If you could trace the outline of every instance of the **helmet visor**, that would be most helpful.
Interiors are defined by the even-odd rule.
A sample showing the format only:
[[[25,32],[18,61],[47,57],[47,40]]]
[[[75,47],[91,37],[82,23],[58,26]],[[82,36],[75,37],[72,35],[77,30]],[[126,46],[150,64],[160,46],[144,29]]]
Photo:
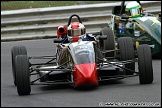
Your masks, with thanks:
[[[126,11],[126,14],[132,17],[137,16],[139,16],[141,13],[141,8],[136,8],[134,9],[133,9]]]
[[[68,30],[68,36],[72,36],[71,37],[83,35],[83,33],[82,29],[78,28],[79,29],[74,29]]]
[[[132,16],[140,14],[140,10],[141,9],[138,8],[130,10],[130,12]]]

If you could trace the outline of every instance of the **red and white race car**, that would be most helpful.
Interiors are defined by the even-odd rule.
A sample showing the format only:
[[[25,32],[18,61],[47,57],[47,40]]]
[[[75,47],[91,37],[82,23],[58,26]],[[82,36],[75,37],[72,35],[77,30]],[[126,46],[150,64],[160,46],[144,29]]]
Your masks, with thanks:
[[[129,37],[118,38],[118,47],[115,47],[114,37],[111,29],[107,28],[103,28],[100,32],[86,34],[82,36],[83,35],[79,35],[74,40],[70,37],[68,32],[72,33],[75,31],[68,31],[68,27],[71,23],[73,17],[77,17],[79,21],[78,22],[82,24],[81,20],[79,16],[74,14],[75,15],[70,16],[69,20],[68,25],[64,26],[58,26],[58,38],[54,39],[54,43],[57,43],[57,48],[55,56],[27,56],[27,50],[25,46],[14,46],[11,51],[12,55],[12,64],[14,83],[17,87],[17,91],[19,95],[29,95],[31,92],[31,85],[41,84],[44,85],[63,84],[67,84],[71,85],[76,88],[85,87],[94,87],[98,86],[100,81],[114,80],[123,79],[129,77],[139,76],[140,84],[148,84],[153,82],[153,73],[151,53],[150,47],[147,45],[139,45],[137,49],[137,59],[134,52],[133,40]],[[42,63],[32,63],[30,60],[32,59],[49,59],[49,61]],[[135,72],[135,62],[138,62],[138,67],[139,71]],[[38,77],[34,80],[31,81],[31,75],[37,75]],[[87,39],[87,34],[92,39]],[[65,34],[65,37],[60,37]],[[64,39],[66,37],[68,41]]]

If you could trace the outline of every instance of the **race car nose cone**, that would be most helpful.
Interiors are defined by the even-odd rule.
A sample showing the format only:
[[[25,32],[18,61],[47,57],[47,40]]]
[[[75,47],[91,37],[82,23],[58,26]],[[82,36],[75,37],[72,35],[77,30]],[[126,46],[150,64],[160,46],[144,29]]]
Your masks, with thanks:
[[[74,77],[74,81],[75,87],[88,86],[97,86],[98,84],[98,77],[96,68],[96,64],[94,63],[89,63],[87,64],[79,64],[75,65]]]

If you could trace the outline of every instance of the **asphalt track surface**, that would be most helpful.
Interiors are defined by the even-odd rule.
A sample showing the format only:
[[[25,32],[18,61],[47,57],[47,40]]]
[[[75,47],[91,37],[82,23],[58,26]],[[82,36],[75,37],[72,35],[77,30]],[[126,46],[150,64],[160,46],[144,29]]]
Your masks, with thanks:
[[[19,96],[17,93],[17,89],[13,82],[12,70],[11,59],[11,48],[16,45],[23,45],[27,48],[28,56],[45,55],[54,55],[56,50],[56,44],[53,43],[53,39],[47,39],[45,40],[32,40],[9,42],[1,42],[1,107],[101,107],[111,105],[117,105],[115,106],[124,105],[132,105],[136,106],[140,105],[144,106],[146,105],[157,106],[161,106],[161,59],[153,59],[154,80],[152,84],[140,85],[138,76],[128,78],[121,80],[109,82],[109,81],[102,83],[96,88],[90,89],[74,89],[73,87],[66,85],[57,85],[53,86],[41,85],[31,85],[31,94],[26,96]]]

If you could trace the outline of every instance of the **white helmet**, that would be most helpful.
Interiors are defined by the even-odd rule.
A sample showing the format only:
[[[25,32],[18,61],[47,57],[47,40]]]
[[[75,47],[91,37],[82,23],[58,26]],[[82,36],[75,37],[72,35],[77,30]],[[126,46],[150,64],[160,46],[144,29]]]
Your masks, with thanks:
[[[85,27],[82,23],[78,22],[72,22],[68,27],[68,34],[67,35],[69,40],[73,41],[74,42],[78,41],[79,39],[83,37],[86,33],[85,34],[86,30],[85,32]]]
[[[135,18],[143,16],[142,15],[142,10],[141,6],[138,2],[134,1],[130,2],[126,5],[126,6],[125,10],[127,15],[131,18]]]

